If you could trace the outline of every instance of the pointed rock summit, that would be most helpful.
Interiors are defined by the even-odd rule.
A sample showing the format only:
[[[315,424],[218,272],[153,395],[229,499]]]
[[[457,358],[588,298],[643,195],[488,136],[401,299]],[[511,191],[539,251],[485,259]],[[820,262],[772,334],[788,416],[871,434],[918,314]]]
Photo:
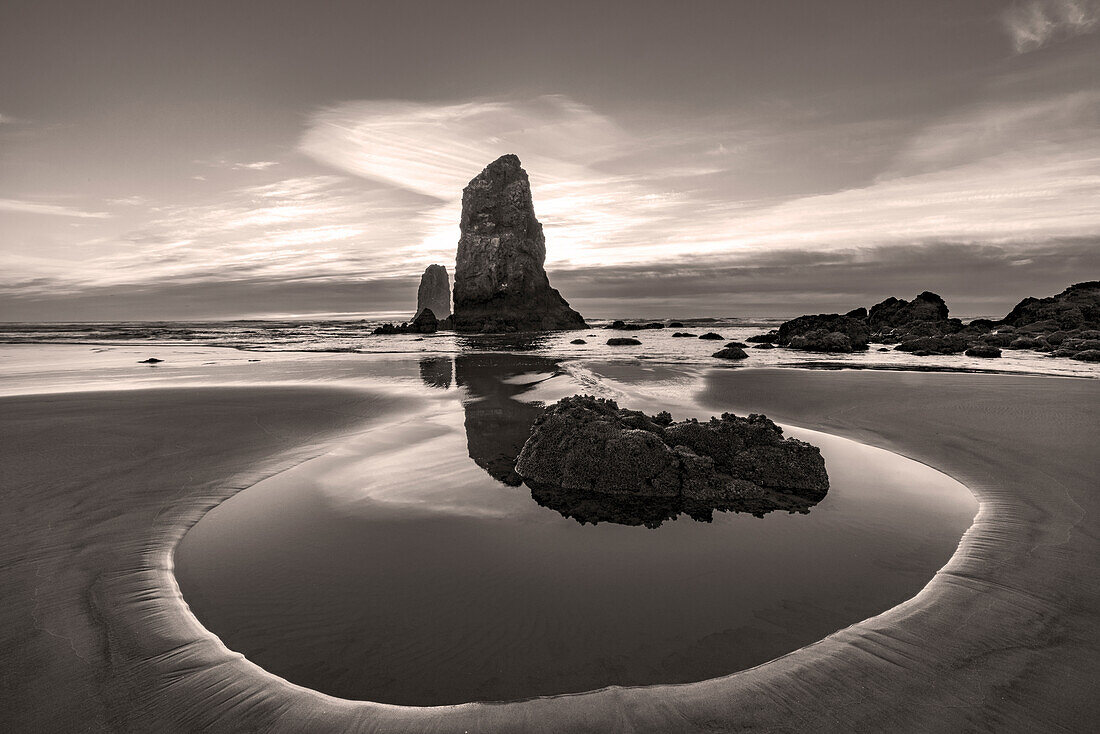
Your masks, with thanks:
[[[428,266],[422,276],[417,295],[417,307],[414,319],[419,316],[426,309],[430,310],[440,320],[446,319],[451,313],[451,300],[449,279],[445,266],[433,264]]]
[[[517,156],[509,154],[493,161],[464,188],[455,274],[453,322],[455,331],[476,332],[497,332],[576,329],[586,327],[584,320],[550,284],[544,268],[545,244],[542,226],[535,216],[528,177]]]

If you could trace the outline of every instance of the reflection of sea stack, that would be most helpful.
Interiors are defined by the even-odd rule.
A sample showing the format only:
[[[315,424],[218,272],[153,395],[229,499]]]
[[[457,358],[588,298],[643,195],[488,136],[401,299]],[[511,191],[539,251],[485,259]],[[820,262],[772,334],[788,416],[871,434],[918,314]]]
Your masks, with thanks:
[[[585,328],[584,320],[549,283],[544,267],[545,243],[542,227],[535,216],[528,177],[516,155],[505,155],[489,165],[464,188],[454,287],[454,327],[456,331],[483,332],[551,330]]]
[[[425,308],[430,309],[439,320],[445,320],[451,313],[450,298],[450,289],[448,276],[445,266],[434,264],[428,266],[422,276],[417,295],[416,318]]]

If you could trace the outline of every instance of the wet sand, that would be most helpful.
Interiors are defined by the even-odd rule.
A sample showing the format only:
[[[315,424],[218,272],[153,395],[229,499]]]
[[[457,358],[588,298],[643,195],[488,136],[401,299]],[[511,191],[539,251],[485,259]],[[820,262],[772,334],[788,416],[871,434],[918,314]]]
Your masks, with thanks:
[[[916,598],[780,659],[738,674],[694,684],[599,691],[523,702],[415,709],[336,699],[286,683],[227,650],[189,616],[171,575],[170,554],[184,531],[213,505],[247,485],[319,452],[327,439],[398,407],[384,396],[325,388],[216,388],[22,397],[0,400],[0,471],[6,505],[0,541],[3,676],[0,727],[6,730],[263,731],[823,731],[1088,731],[1100,713],[1094,694],[1100,632],[1096,426],[1100,423],[1100,385],[1091,380],[976,375],[766,370],[714,370],[700,399],[715,410],[760,411],[777,420],[838,433],[918,459],[957,477],[977,494],[982,509],[953,559]]]

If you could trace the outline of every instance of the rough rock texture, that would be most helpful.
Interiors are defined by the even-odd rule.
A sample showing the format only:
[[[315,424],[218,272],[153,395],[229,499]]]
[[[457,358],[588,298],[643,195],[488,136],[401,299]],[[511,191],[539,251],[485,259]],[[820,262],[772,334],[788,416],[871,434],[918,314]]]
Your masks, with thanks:
[[[987,358],[1000,358],[1002,355],[1001,349],[994,346],[982,345],[976,345],[965,350],[965,355],[970,357]]]
[[[657,322],[637,323],[628,323],[622,320],[614,320],[611,324],[606,327],[607,329],[632,331],[656,329],[661,329],[665,328],[665,324]]]
[[[384,324],[374,329],[373,334],[380,335],[405,334],[426,334],[435,333],[440,327],[440,322],[431,309],[425,308],[410,322],[406,322],[399,325],[391,324]]]
[[[1093,329],[1100,328],[1100,281],[1089,281],[1072,285],[1057,295],[1046,298],[1026,298],[1016,305],[1003,321],[1011,326],[1020,327],[1038,322],[1051,321],[1055,328],[1050,330],[1084,328]]]
[[[1091,349],[1077,352],[1072,355],[1071,358],[1078,361],[1089,362],[1100,362],[1100,349]]]
[[[740,360],[748,358],[748,355],[743,348],[731,343],[711,356],[718,358],[736,360]]]
[[[473,332],[527,331],[585,328],[585,321],[550,284],[543,266],[546,254],[543,230],[534,213],[528,177],[516,155],[505,155],[493,162],[472,180],[463,191],[462,208],[454,287],[453,326],[456,331]]]
[[[439,320],[447,319],[451,312],[450,284],[446,268],[442,265],[434,264],[428,266],[423,274],[418,288],[416,313],[414,317],[418,316],[426,309],[430,309]]]
[[[867,324],[858,319],[838,314],[819,314],[802,316],[786,322],[780,326],[775,341],[778,345],[807,351],[848,352],[865,350],[871,336]]]
[[[639,498],[675,499],[717,507],[737,509],[737,502],[750,501],[754,512],[789,507],[790,493],[808,502],[818,502],[829,489],[824,461],[817,448],[795,439],[783,439],[782,430],[764,416],[754,414],[745,419],[726,413],[705,423],[692,420],[675,423],[667,413],[652,417],[639,412],[619,408],[614,401],[576,394],[548,407],[535,422],[530,436],[517,458],[516,472],[533,486],[549,486],[571,491]]]
[[[630,337],[615,337],[607,340],[606,344],[612,346],[628,346],[639,345],[642,343],[638,340]]]
[[[874,333],[920,321],[944,321],[948,319],[949,310],[942,298],[937,294],[926,291],[918,295],[911,301],[891,297],[873,306],[867,316],[868,325]]]
[[[773,344],[778,338],[778,332],[773,330],[763,334],[751,336],[746,339],[747,342],[752,343],[764,343]]]
[[[948,335],[940,337],[933,336],[908,339],[897,345],[896,350],[913,353],[918,356],[957,354],[965,351],[968,347],[969,343],[966,338],[955,335]]]

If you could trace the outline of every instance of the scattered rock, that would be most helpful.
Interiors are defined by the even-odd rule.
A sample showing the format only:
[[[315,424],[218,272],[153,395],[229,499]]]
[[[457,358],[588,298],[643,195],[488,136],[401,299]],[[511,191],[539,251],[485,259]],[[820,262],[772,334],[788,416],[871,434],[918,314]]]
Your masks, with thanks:
[[[528,177],[516,156],[508,154],[497,159],[471,180],[463,192],[462,207],[453,296],[453,329],[463,332],[493,332],[573,329],[586,327],[584,320],[549,283],[544,267],[546,251],[543,230],[534,213]]]
[[[748,346],[746,343],[738,341],[731,341],[724,346],[728,347],[733,346],[741,348],[745,348]]]
[[[739,360],[748,358],[748,355],[741,346],[737,346],[736,343],[732,343],[712,355],[712,357],[726,359]]]
[[[680,328],[684,327],[684,323],[677,321],[671,321],[666,325],[670,328]]]
[[[1000,358],[1002,354],[1001,350],[995,346],[983,345],[976,345],[966,349],[964,354],[969,357],[988,358]]]
[[[661,329],[665,328],[665,324],[656,322],[638,324],[632,323],[627,323],[622,320],[615,320],[606,328],[614,330],[621,330],[632,331],[656,329]]]
[[[165,360],[153,357],[151,357],[144,360],[139,361],[140,364],[156,364],[161,363]]]
[[[606,344],[610,346],[626,346],[641,345],[640,341],[634,338],[626,337],[615,337],[607,340]]]
[[[693,333],[687,332],[673,332],[672,337],[676,338],[693,337],[697,336]]]
[[[1080,351],[1072,355],[1070,358],[1074,360],[1086,362],[1100,362],[1100,349],[1092,349],[1088,350]]]
[[[755,345],[751,348],[758,349],[773,349],[776,347],[770,343],[760,343]]]
[[[587,340],[578,338],[571,341],[570,343],[576,345],[582,345],[587,344]]]
[[[708,332],[699,336],[698,338],[704,340],[721,340],[725,338],[723,336],[714,332]]]

